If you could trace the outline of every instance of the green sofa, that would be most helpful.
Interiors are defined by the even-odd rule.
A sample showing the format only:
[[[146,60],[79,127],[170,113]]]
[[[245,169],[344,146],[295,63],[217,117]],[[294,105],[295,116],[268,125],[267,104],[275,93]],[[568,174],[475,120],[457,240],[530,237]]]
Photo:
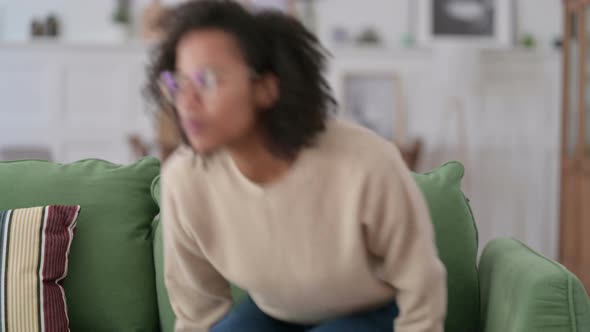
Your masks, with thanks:
[[[156,159],[146,158],[131,165],[121,166],[98,160],[87,160],[65,165],[33,160],[0,163],[0,210],[53,204],[82,205],[77,232],[71,248],[68,277],[64,280],[71,331],[173,331],[174,316],[170,307],[163,281],[161,225],[158,218],[160,185],[159,179],[160,165]],[[489,242],[477,266],[477,232],[468,202],[459,188],[464,169],[459,163],[449,163],[429,173],[415,175],[415,179],[422,190],[430,208],[440,255],[448,270],[449,309],[445,330],[455,332],[533,332],[575,332],[590,331],[590,302],[582,285],[576,277],[560,265],[539,255],[514,239],[499,239]],[[234,288],[236,303],[245,296],[243,291]]]

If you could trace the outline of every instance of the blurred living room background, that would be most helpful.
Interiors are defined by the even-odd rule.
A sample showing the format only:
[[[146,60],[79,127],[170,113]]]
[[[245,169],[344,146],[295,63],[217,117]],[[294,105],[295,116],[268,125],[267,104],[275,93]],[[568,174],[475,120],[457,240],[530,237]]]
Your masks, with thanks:
[[[585,57],[588,10],[581,0],[567,12],[565,0],[244,0],[246,6],[271,6],[296,16],[315,32],[332,55],[327,74],[339,103],[340,114],[377,132],[398,145],[412,170],[424,172],[452,159],[465,164],[464,190],[470,199],[479,228],[480,245],[497,236],[514,236],[552,259],[559,259],[590,283],[590,271],[581,265],[590,266],[590,254],[584,257],[582,243],[565,248],[590,232],[583,220],[588,213],[578,202],[590,198],[590,189],[582,186],[586,154],[590,143],[590,128],[585,128],[587,111]],[[65,163],[87,158],[98,158],[125,164],[149,154],[163,159],[179,144],[175,129],[166,117],[160,117],[142,94],[151,49],[161,36],[161,22],[165,22],[167,10],[182,0],[0,0],[0,160],[33,158]]]

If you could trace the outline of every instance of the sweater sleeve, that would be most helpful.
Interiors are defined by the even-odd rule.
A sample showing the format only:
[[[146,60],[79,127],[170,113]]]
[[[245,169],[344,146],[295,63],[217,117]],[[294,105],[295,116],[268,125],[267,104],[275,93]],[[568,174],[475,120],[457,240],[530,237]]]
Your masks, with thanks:
[[[232,305],[231,293],[229,284],[222,276],[210,263],[200,249],[198,242],[192,234],[188,232],[184,222],[193,222],[193,220],[183,220],[178,208],[180,203],[174,195],[173,188],[168,184],[166,174],[163,175],[162,209],[164,249],[165,282],[171,304],[177,318],[175,328],[175,332],[206,332],[228,312]]]
[[[394,158],[380,164],[373,172],[369,187],[364,225],[368,249],[375,262],[373,269],[378,278],[392,286],[397,292],[396,300],[401,313],[394,323],[396,332],[442,332],[446,314],[447,298],[446,271],[438,256],[431,220],[423,197],[420,191],[400,156],[396,154]]]

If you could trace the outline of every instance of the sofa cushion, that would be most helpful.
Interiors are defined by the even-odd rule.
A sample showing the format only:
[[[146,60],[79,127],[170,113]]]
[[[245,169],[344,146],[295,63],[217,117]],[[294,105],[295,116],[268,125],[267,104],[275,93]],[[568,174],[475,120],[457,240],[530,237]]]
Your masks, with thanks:
[[[63,205],[80,205],[82,210],[78,220],[77,234],[72,244],[68,276],[64,282],[72,331],[157,331],[159,324],[156,293],[151,224],[158,211],[158,207],[151,197],[150,184],[159,172],[159,160],[147,158],[128,166],[121,166],[99,160],[87,160],[65,165],[40,161],[0,162],[0,209],[58,204]]]
[[[80,206],[47,206],[31,208],[0,211],[0,298],[0,311],[3,315],[1,330],[9,332],[24,331],[30,332],[45,331],[67,331],[69,326],[65,299],[63,295],[62,280],[66,276],[68,261],[68,254],[73,237]]]
[[[444,331],[463,332],[471,332],[477,330],[479,322],[479,289],[477,267],[478,238],[475,222],[467,200],[461,190],[461,180],[464,174],[464,167],[459,162],[450,162],[428,173],[414,175],[416,181],[423,193],[428,205],[434,226],[439,255],[447,270],[448,290],[448,311]]]
[[[472,213],[467,200],[461,190],[461,182],[464,172],[463,166],[457,162],[450,162],[428,173],[414,175],[416,182],[421,189],[428,204],[435,230],[437,245],[440,257],[446,267],[448,276],[448,312],[444,331],[463,332],[477,331],[479,316],[479,291],[477,267],[477,254],[478,244],[477,231]],[[155,199],[159,199],[160,189],[160,183],[157,179],[153,185],[152,191]],[[235,298],[243,298],[242,292],[234,288],[232,292]],[[163,274],[160,268],[157,276],[158,280],[163,280]],[[171,321],[172,317],[166,317],[166,321]],[[156,237],[162,236],[157,232]]]

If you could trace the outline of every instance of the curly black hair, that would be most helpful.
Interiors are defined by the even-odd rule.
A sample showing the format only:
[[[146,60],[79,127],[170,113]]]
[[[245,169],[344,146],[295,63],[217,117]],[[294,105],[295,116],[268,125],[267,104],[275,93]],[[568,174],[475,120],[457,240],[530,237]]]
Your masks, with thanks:
[[[178,116],[176,111],[163,95],[157,82],[162,72],[175,70],[177,44],[187,33],[202,29],[219,29],[232,35],[237,41],[246,62],[255,72],[260,74],[271,73],[279,79],[279,98],[271,109],[259,113],[259,118],[269,138],[270,150],[276,155],[286,158],[293,158],[303,148],[313,145],[316,137],[325,129],[326,119],[335,108],[336,103],[331,90],[324,76],[325,65],[328,54],[316,37],[294,18],[275,10],[250,11],[234,1],[222,0],[201,0],[187,2],[178,6],[167,19],[166,33],[164,39],[153,52],[151,65],[147,68],[149,80],[146,91],[159,109],[172,111],[178,126]],[[188,143],[186,137],[179,126],[184,142]]]

